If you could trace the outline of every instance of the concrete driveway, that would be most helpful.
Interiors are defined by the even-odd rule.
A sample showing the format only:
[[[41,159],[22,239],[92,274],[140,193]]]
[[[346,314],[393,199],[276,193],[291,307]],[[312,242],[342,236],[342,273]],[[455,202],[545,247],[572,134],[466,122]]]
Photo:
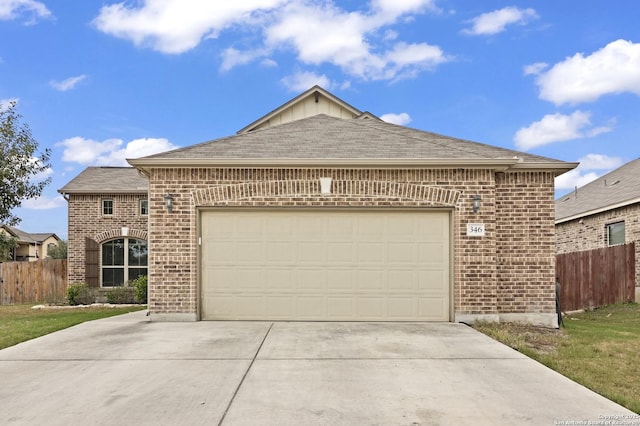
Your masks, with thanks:
[[[86,323],[0,351],[0,424],[33,425],[218,425],[556,425],[563,421],[606,421],[606,416],[625,416],[640,425],[638,416],[466,326],[446,323],[307,323],[238,322],[150,323],[143,311]]]

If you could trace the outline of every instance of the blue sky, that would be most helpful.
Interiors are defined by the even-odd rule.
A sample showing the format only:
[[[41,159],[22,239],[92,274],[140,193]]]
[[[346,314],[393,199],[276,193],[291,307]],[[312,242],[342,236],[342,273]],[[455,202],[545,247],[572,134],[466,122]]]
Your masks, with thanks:
[[[317,83],[348,103],[397,124],[568,161],[580,161],[582,166],[555,181],[558,196],[640,156],[640,3],[632,0],[609,1],[373,0],[368,2],[348,0],[243,0],[238,2],[189,0],[97,1],[0,0],[0,106],[13,99],[41,148],[52,148],[51,183],[40,199],[25,201],[17,213],[23,219],[19,227],[28,232],[52,232],[67,238],[67,204],[56,191],[90,165],[126,165],[125,160],[232,134]]]

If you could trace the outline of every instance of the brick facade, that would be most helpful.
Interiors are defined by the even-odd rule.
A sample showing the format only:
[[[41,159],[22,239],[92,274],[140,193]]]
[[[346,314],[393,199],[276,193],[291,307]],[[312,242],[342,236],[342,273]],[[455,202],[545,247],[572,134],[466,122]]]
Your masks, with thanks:
[[[151,168],[150,172],[149,193],[149,308],[152,318],[198,319],[198,216],[200,208],[303,208],[441,208],[452,210],[453,292],[453,309],[457,321],[472,321],[479,318],[523,320],[549,325],[555,325],[553,172],[524,172],[502,173],[481,169],[390,169],[290,168]],[[466,223],[484,223],[487,229],[485,237],[470,237],[466,235]],[[320,194],[319,177],[330,177],[334,180],[332,194]],[[173,211],[168,213],[164,204],[164,195],[171,193],[175,201]],[[478,213],[471,212],[472,200],[477,193],[482,199],[482,207]]]
[[[140,200],[148,199],[146,194],[68,194],[69,233],[68,254],[68,275],[69,283],[87,282],[86,260],[87,238],[98,245],[111,239],[123,237],[122,228],[126,228],[127,236],[147,240],[148,215],[140,215]],[[113,199],[113,215],[102,215],[102,199]]]
[[[640,302],[640,204],[633,204],[618,208],[560,223],[556,225],[556,249],[559,254],[564,253],[594,249],[608,246],[606,226],[613,223],[625,221],[625,243],[636,242],[636,259],[635,263],[636,277],[636,300]]]

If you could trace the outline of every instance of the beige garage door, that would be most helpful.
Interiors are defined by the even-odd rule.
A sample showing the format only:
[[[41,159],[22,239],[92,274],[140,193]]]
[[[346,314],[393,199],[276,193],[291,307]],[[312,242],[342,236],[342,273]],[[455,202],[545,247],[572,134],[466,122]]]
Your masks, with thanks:
[[[202,248],[201,259],[202,318],[232,320],[315,320],[338,321],[449,321],[449,214],[445,212],[330,210],[251,210],[247,211],[204,211],[201,215]]]

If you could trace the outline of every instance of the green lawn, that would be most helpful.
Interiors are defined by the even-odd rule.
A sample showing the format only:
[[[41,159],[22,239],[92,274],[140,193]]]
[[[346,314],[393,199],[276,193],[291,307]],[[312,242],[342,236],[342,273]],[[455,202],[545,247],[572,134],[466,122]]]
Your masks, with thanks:
[[[564,317],[565,328],[558,330],[552,330],[513,324],[492,324],[484,323],[473,326],[478,330],[504,343],[613,401],[635,412],[640,414],[640,304],[632,304],[613,305],[586,312]]]
[[[54,309],[50,308],[40,309],[31,309],[31,305],[1,305],[0,310],[0,349],[56,331],[76,325],[86,321],[109,317],[139,310],[146,309],[145,305],[117,308],[92,307],[69,309]]]

